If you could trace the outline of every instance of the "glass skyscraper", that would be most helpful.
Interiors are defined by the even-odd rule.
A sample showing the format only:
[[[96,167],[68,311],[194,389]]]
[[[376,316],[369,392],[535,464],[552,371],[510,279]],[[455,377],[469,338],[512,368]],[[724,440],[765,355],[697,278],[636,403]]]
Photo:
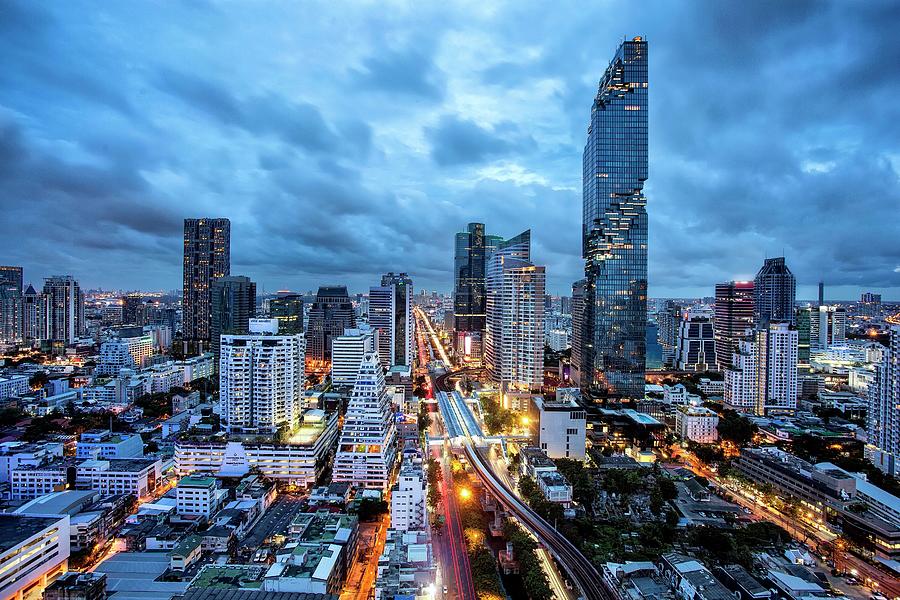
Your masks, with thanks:
[[[622,43],[602,78],[592,106],[590,124],[583,155],[583,254],[585,261],[585,302],[583,318],[582,346],[578,353],[583,363],[580,386],[594,398],[639,399],[644,397],[647,314],[647,251],[648,221],[643,187],[648,175],[648,53],[646,41],[639,37]]]

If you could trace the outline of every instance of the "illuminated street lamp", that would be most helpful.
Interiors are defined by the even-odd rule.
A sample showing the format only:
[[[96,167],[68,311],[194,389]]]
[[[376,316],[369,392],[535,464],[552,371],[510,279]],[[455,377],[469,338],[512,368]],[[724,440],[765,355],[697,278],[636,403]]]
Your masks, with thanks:
[[[465,488],[461,488],[459,492],[459,496],[461,500],[466,501],[471,498],[472,494],[471,490],[468,488],[463,487]]]

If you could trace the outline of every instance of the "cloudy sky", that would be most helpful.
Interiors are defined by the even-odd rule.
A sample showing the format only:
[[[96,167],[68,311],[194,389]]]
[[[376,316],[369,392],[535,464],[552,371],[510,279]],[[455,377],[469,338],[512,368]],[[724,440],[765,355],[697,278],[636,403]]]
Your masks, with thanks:
[[[163,289],[180,288],[183,217],[226,216],[232,220],[232,273],[249,275],[267,290],[314,288],[321,283],[343,283],[362,291],[388,269],[409,271],[420,288],[450,290],[453,233],[472,220],[485,222],[489,232],[509,236],[531,227],[535,262],[546,265],[552,292],[565,292],[580,272],[581,157],[590,105],[599,78],[623,36],[644,35],[650,42],[650,178],[645,189],[650,217],[650,293],[657,296],[710,294],[715,281],[751,277],[765,256],[785,254],[806,298],[822,277],[832,298],[853,298],[864,287],[900,300],[900,2],[584,2],[287,2],[102,2],[0,2],[0,209],[3,215],[0,263],[23,265],[31,282],[55,273],[73,273],[85,287]]]

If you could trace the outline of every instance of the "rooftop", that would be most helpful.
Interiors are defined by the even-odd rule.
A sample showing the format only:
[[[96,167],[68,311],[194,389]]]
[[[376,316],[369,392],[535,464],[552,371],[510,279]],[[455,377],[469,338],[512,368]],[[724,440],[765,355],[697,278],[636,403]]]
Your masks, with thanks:
[[[48,517],[25,515],[0,514],[0,552],[4,553],[34,535],[59,522],[61,517]]]
[[[182,478],[178,483],[178,487],[186,488],[187,487],[200,487],[202,488],[215,487],[216,483],[215,479],[211,477],[206,477],[188,476]]]

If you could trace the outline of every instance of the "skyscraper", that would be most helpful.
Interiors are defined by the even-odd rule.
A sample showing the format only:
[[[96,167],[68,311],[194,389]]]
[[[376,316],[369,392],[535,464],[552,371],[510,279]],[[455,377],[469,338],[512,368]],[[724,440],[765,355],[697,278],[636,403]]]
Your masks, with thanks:
[[[798,395],[798,337],[797,330],[787,322],[771,322],[756,332],[757,376],[756,415],[792,413],[796,410]]]
[[[716,359],[718,370],[723,371],[731,366],[732,355],[739,342],[745,335],[746,330],[753,329],[754,323],[754,283],[750,281],[732,281],[715,285],[715,335]]]
[[[41,338],[64,344],[73,344],[84,331],[84,298],[77,281],[70,275],[64,276],[54,276],[46,279],[43,290],[41,308],[39,312],[41,319]]]
[[[676,362],[678,370],[703,372],[712,369],[715,363],[716,355],[713,321],[713,314],[707,309],[695,308],[683,311],[679,322],[676,355]]]
[[[900,325],[891,325],[889,349],[884,352],[882,362],[876,366],[875,378],[868,391],[869,408],[867,414],[868,423],[866,455],[877,468],[890,475],[900,475]]]
[[[303,333],[304,329],[304,307],[303,296],[299,294],[279,292],[278,297],[270,299],[269,304],[271,317],[279,320],[279,332],[282,334],[290,334]]]
[[[203,344],[210,340],[211,315],[210,289],[213,280],[230,275],[230,221],[226,218],[184,219],[183,303],[183,337],[186,342]]]
[[[348,482],[357,487],[386,489],[397,455],[397,432],[391,409],[391,402],[386,390],[383,367],[379,362],[377,354],[373,353],[364,356],[359,368],[358,374],[347,409],[334,462],[332,480],[336,482]]]
[[[345,286],[322,286],[318,290],[315,300],[309,312],[307,338],[307,356],[314,368],[323,367],[331,360],[332,338],[342,335],[345,329],[354,328],[356,324],[354,308]]]
[[[457,233],[455,237],[454,276],[454,330],[455,334],[454,345],[457,353],[464,354],[464,347],[466,338],[476,337],[480,347],[481,336],[485,326],[485,238],[484,223],[469,223],[466,231]]]
[[[0,291],[5,290],[9,291],[21,296],[23,292],[23,269],[19,266],[0,266]]]
[[[214,280],[211,284],[210,296],[211,304],[210,346],[217,361],[219,357],[220,336],[226,334],[239,335],[249,333],[249,321],[256,316],[256,285],[247,276],[227,276]]]
[[[811,351],[821,352],[827,350],[831,345],[842,344],[846,339],[847,310],[840,306],[832,306],[821,304],[817,309],[813,309],[810,314],[810,329],[809,338]]]
[[[754,320],[757,327],[762,328],[766,327],[770,321],[783,321],[795,323],[795,309],[796,281],[794,276],[786,264],[784,257],[766,258],[764,264],[757,273],[754,282]]]
[[[572,345],[570,367],[570,378],[573,385],[581,387],[582,376],[590,362],[590,345],[586,330],[587,324],[585,320],[585,292],[586,280],[579,280],[572,284],[571,314],[572,318]]]
[[[582,374],[581,387],[594,397],[630,399],[643,399],[646,351],[647,227],[646,199],[642,190],[648,174],[647,134],[648,112],[648,51],[646,41],[639,37],[622,43],[602,78],[592,106],[590,123],[583,156],[583,254],[585,261],[587,330],[593,347],[589,372]]]
[[[677,358],[677,349],[678,335],[680,324],[682,308],[678,303],[672,300],[666,300],[663,306],[659,311],[657,315],[658,327],[657,336],[657,340],[661,347],[662,351],[662,362],[665,367],[672,368],[676,368]]]
[[[503,389],[527,391],[539,390],[543,383],[543,355],[544,337],[543,330],[545,279],[544,267],[534,266],[530,259],[530,229],[510,239],[499,242],[488,260],[486,279],[486,325],[483,338],[484,344],[484,363],[495,383]]]
[[[382,277],[381,286],[369,288],[369,323],[377,332],[380,360],[383,366],[411,365],[413,348],[412,333],[412,298],[413,288],[412,281],[406,273],[395,274],[391,272]]]
[[[10,343],[20,341],[24,338],[22,318],[23,308],[23,276],[22,267],[12,266],[0,266],[0,342]]]
[[[277,319],[252,319],[247,335],[223,335],[221,339],[220,378],[220,394],[224,424],[230,432],[273,433],[280,428],[293,429],[301,410],[304,385],[304,339],[302,334],[279,335]]]
[[[824,305],[825,301],[824,302],[825,285],[823,281],[818,282],[818,305],[820,306]]]
[[[337,387],[354,385],[364,356],[377,352],[376,343],[376,334],[374,329],[361,327],[357,329],[346,329],[342,335],[334,337],[332,341],[332,355],[331,372],[332,384]]]

